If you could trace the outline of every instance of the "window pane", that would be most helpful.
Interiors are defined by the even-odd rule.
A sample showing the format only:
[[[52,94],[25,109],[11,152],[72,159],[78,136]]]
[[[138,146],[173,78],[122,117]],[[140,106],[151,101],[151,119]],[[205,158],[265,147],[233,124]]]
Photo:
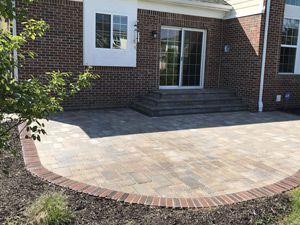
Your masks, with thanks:
[[[128,23],[128,21],[126,20],[128,20],[126,16],[122,16],[121,19],[121,24],[123,25],[127,25]]]
[[[102,14],[96,14],[96,48],[110,48],[111,44],[111,17],[110,15]]]
[[[185,31],[184,51],[183,70],[183,80],[182,85],[185,86],[199,86],[200,84],[200,72],[202,57],[202,50],[203,34],[202,32],[190,31]]]
[[[300,6],[300,0],[286,0],[286,4],[291,5]]]
[[[115,15],[113,18],[114,23],[116,24],[120,24],[121,20],[121,16],[119,16]]]
[[[281,50],[280,65],[279,72],[288,73],[294,73],[295,66],[296,52],[296,48],[282,47]]]
[[[282,34],[282,44],[287,45],[297,45],[298,41],[299,24],[299,20],[289,19],[284,19]]]
[[[166,29],[161,29],[161,33],[160,35],[161,39],[160,64],[160,86],[178,86],[179,84],[180,62],[181,40],[182,32],[178,30]]]
[[[118,49],[127,49],[127,41],[128,37],[127,36],[128,24],[128,20],[127,16],[124,16],[114,15],[113,20],[114,21],[113,28],[113,48]]]

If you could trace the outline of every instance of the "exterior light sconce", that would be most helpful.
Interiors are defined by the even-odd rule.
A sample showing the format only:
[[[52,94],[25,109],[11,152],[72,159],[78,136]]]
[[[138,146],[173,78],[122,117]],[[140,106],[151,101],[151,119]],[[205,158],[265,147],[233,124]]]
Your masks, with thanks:
[[[227,44],[227,45],[224,46],[224,51],[225,53],[229,53],[231,50],[231,46]]]
[[[138,27],[138,20],[137,23],[133,26],[135,26],[135,31],[134,29],[135,33],[135,42],[136,44],[140,42],[140,33]]]
[[[153,39],[157,39],[158,35],[157,31],[155,29],[153,32],[152,30],[152,35]]]

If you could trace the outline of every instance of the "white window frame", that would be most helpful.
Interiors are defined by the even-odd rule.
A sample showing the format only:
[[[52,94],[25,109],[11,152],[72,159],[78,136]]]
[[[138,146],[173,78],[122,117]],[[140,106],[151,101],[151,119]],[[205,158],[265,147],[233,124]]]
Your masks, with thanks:
[[[203,29],[188,28],[172,26],[161,26],[161,29],[170,29],[180,31],[182,31],[181,37],[181,41],[180,58],[180,62],[179,81],[179,85],[177,86],[161,86],[158,88],[162,90],[167,89],[202,89],[204,88],[205,74],[206,57],[207,45],[207,30]],[[200,72],[199,77],[200,75],[200,82],[199,86],[182,86],[182,79],[183,65],[184,47],[185,31],[192,31],[199,32],[203,33],[202,48],[202,55]]]
[[[293,74],[292,72],[278,72],[281,74],[287,74],[300,75],[300,68],[297,62],[299,62],[300,58],[300,53],[299,55],[300,49],[300,19],[294,18],[284,17],[284,19],[298,20],[299,22],[298,34],[297,45],[293,45],[281,44],[281,48],[295,48],[296,50],[295,63],[294,70]],[[282,38],[282,33],[281,35],[281,40]],[[283,27],[282,28],[283,30]]]
[[[283,20],[286,19],[298,20],[299,21],[299,25],[298,38],[297,45],[289,45],[281,44],[280,49],[280,51],[282,47],[295,48],[296,48],[296,52],[295,63],[294,73],[286,72],[278,72],[279,75],[295,75],[299,76],[300,74],[300,12],[300,7],[298,6],[285,4],[285,14]],[[282,38],[282,33],[281,35],[281,40]],[[283,29],[283,27],[280,28]],[[279,68],[278,69],[279,71]]]
[[[137,2],[136,0],[103,0],[99,1],[93,0],[84,0],[83,3],[83,64],[86,66],[119,67],[137,68],[137,43],[135,38],[136,32],[136,26],[138,17]],[[128,20],[128,25],[127,30],[128,34],[127,39],[127,49],[110,49],[108,45],[107,48],[96,48],[96,34],[95,36],[96,28],[95,13],[106,14],[122,15],[127,16]]]
[[[98,12],[96,12],[95,15],[95,47],[98,49],[105,49],[116,50],[127,51],[128,49],[128,41],[129,27],[129,23],[128,23],[130,18],[129,15],[123,15],[116,13]],[[110,48],[102,48],[96,47],[96,29],[97,19],[96,21],[97,14],[108,15],[110,15],[111,19],[110,36]],[[113,28],[114,24],[113,22],[114,16],[120,16],[127,17],[127,28],[126,32],[127,38],[127,44],[126,49],[123,49],[113,48],[113,41],[114,43],[113,34]]]

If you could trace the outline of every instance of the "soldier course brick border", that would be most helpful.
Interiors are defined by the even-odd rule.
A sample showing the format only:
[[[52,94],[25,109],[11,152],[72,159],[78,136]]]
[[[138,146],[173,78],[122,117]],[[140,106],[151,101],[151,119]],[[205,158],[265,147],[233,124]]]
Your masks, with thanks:
[[[21,142],[24,160],[26,169],[35,176],[54,184],[76,191],[99,197],[132,204],[141,204],[155,207],[176,208],[180,208],[184,209],[191,208],[209,208],[239,203],[260,198],[273,196],[293,189],[300,186],[300,169],[297,173],[278,182],[270,185],[245,191],[223,195],[210,197],[188,198],[170,198],[147,196],[135,194],[125,193],[104,188],[89,185],[66,178],[50,171],[43,167],[39,158],[36,146],[31,138],[26,138],[27,133],[24,130],[20,135]],[[24,125],[19,126],[19,131],[23,131]]]

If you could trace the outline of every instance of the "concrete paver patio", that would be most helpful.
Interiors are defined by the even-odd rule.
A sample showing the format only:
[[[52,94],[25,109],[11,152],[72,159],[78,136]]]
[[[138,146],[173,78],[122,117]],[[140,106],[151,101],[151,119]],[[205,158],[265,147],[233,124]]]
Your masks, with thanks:
[[[262,114],[245,112],[213,114],[190,115],[155,118],[151,118],[129,109],[105,110],[67,112],[53,117],[46,125],[48,135],[43,138],[41,143],[36,143],[37,150],[42,164],[45,168],[55,173],[73,180],[92,185],[128,193],[135,193],[148,196],[154,196],[174,198],[195,198],[203,196],[214,196],[228,194],[265,186],[279,181],[297,172],[300,168],[300,117],[279,112],[263,113]]]

